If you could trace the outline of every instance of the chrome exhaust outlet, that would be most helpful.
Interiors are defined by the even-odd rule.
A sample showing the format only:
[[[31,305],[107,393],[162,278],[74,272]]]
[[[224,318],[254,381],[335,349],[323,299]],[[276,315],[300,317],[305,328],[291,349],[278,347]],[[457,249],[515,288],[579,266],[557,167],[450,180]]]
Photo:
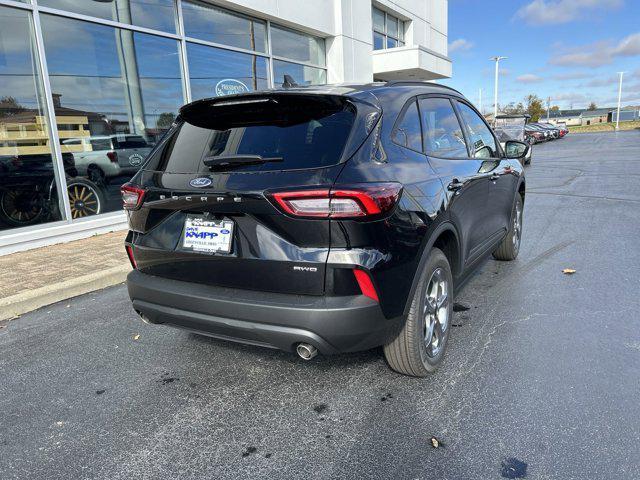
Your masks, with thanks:
[[[137,310],[136,311],[136,312],[140,317],[144,323],[151,325],[156,324],[150,320],[150,319],[141,312]]]
[[[318,352],[317,348],[312,345],[304,343],[301,343],[296,346],[296,351],[300,358],[304,360],[310,360],[316,356]]]

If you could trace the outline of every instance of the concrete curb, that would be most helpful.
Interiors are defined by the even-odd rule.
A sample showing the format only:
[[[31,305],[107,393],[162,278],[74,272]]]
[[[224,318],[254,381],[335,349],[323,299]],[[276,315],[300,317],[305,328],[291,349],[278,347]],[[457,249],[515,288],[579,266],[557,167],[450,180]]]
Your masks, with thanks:
[[[0,320],[6,320],[51,304],[90,292],[121,283],[126,279],[126,275],[132,270],[129,264],[122,265],[99,271],[68,280],[38,288],[0,299]]]

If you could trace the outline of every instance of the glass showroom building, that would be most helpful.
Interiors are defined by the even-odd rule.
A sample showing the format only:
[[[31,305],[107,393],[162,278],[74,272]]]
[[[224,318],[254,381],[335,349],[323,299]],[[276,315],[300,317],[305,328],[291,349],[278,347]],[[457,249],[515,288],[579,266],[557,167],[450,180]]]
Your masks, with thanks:
[[[430,79],[449,77],[452,65],[448,59],[446,26],[447,0],[354,1],[350,0],[199,1],[189,0],[0,0],[0,254],[124,227],[126,218],[121,210],[119,188],[141,167],[148,152],[173,122],[179,106],[196,99],[280,86],[287,74],[300,85],[407,78]]]

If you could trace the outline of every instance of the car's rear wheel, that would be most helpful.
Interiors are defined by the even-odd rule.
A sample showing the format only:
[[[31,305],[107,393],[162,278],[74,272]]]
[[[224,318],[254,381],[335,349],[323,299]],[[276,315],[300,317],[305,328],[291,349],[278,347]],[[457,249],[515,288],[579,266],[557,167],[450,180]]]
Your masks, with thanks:
[[[413,297],[408,317],[402,330],[395,339],[384,347],[385,356],[391,368],[400,373],[412,376],[423,377],[430,373],[434,372],[444,356],[451,327],[451,322],[453,311],[453,283],[450,265],[447,258],[441,250],[433,248],[430,253]]]
[[[518,193],[513,209],[511,223],[509,231],[497,249],[493,253],[494,258],[498,260],[509,261],[514,260],[518,255],[521,241],[522,229],[523,207],[522,197]]]

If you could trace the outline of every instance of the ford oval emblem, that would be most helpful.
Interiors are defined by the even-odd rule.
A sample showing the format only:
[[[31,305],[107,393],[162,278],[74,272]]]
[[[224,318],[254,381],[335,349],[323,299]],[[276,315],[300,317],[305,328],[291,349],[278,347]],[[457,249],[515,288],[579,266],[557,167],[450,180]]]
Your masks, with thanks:
[[[189,182],[190,186],[200,188],[208,187],[212,184],[212,180],[208,178],[203,177],[199,177],[199,178],[194,179]]]

